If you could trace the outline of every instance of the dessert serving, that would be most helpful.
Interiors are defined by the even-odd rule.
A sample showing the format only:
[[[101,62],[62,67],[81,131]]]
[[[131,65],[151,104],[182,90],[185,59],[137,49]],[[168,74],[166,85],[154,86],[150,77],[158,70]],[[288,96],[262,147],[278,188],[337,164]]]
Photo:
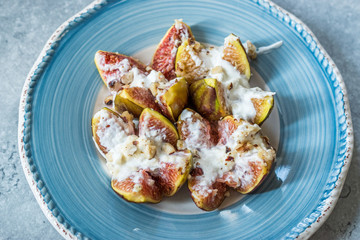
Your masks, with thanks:
[[[175,24],[168,30],[155,51],[151,64],[147,66],[134,58],[114,52],[98,51],[95,55],[95,64],[104,83],[109,88],[109,96],[105,100],[106,107],[95,113],[92,120],[93,138],[100,152],[105,156],[108,168],[112,176],[111,185],[114,191],[126,200],[133,202],[149,202],[156,203],[167,197],[174,195],[187,180],[192,199],[199,208],[209,211],[218,208],[228,194],[228,190],[232,188],[242,194],[250,193],[263,181],[270,171],[276,155],[267,138],[261,132],[260,126],[270,114],[274,104],[273,92],[265,91],[257,87],[251,88],[249,82],[251,75],[249,59],[255,59],[257,54],[255,45],[248,41],[243,45],[237,35],[231,34],[225,38],[223,46],[213,46],[197,42],[189,26],[180,20],[175,20]]]

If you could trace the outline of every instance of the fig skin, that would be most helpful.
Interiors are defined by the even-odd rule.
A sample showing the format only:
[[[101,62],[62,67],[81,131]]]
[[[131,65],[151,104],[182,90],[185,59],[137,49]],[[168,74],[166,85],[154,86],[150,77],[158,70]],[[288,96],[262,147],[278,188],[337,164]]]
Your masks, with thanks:
[[[252,99],[252,102],[256,111],[256,115],[254,119],[254,123],[261,125],[269,116],[273,108],[274,104],[274,97],[272,96],[266,96],[265,98],[259,99]]]
[[[175,122],[181,112],[187,104],[189,95],[188,90],[188,86],[187,81],[183,78],[181,78],[173,85],[163,94],[159,97],[159,105],[163,112],[165,116],[166,116],[173,122]]]
[[[139,136],[144,136],[149,138],[154,137],[160,136],[162,141],[172,144],[175,148],[178,138],[179,140],[179,136],[177,131],[174,125],[164,116],[158,112],[149,108],[145,108],[147,109],[144,109],[139,118]],[[153,130],[158,131],[159,135],[153,136],[152,135],[151,131],[155,131]]]
[[[251,75],[251,71],[249,61],[245,49],[242,44],[240,40],[236,35],[232,34],[231,34],[226,38],[230,38],[230,40],[224,44],[223,55],[223,59],[231,63],[241,74],[245,75],[248,80],[250,79]]]
[[[114,75],[121,75],[129,71],[134,67],[138,68],[141,73],[149,73],[147,66],[139,61],[129,56],[117,53],[104,51],[100,50],[96,52],[94,60],[99,73],[104,83],[110,90],[114,90],[116,92],[121,89],[124,84],[121,82],[121,78],[115,78],[114,80]],[[125,59],[127,59],[129,63],[129,68],[125,71],[119,68],[111,70],[107,70],[103,65],[104,64],[111,66],[118,64]]]
[[[193,42],[195,39],[189,26],[181,21],[179,20],[177,24],[181,25],[181,29],[177,29],[175,23],[170,27],[160,42],[154,54],[152,59],[151,66],[154,70],[159,71],[163,73],[166,79],[170,80],[176,78],[175,69],[175,61],[177,49],[184,39],[183,39],[182,35],[188,36]],[[176,51],[172,50],[176,47]]]
[[[123,129],[127,129],[128,131],[128,135],[130,135],[135,134],[136,130],[135,131],[135,126],[133,122],[133,116],[127,112],[124,112],[124,113],[120,115],[116,112],[106,107],[102,108],[102,110],[104,110],[108,112],[111,118],[119,119],[121,121],[117,121],[116,124],[120,125]],[[108,154],[108,150],[105,147],[100,144],[100,139],[97,133],[98,129],[98,125],[100,120],[100,117],[95,114],[91,121],[92,131],[93,138],[100,151],[104,154]]]
[[[190,98],[196,110],[203,116],[211,121],[216,121],[223,117],[224,117],[230,114],[227,108],[224,94],[224,90],[221,83],[216,80],[217,79],[211,78],[199,80],[190,85]]]
[[[149,89],[138,87],[132,87],[130,88],[125,88],[117,93],[114,103],[115,109],[118,112],[128,111],[134,115],[135,117],[139,117],[144,108],[151,108],[157,111],[161,111],[158,105],[156,104],[154,96],[151,93]]]

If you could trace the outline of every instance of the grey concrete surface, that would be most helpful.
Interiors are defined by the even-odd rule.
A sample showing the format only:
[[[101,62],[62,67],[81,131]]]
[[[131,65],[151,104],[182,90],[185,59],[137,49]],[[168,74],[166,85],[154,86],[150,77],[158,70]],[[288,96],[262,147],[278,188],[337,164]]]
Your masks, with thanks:
[[[19,99],[25,78],[48,38],[59,25],[91,2],[91,0],[50,0],[0,0],[0,130],[0,239],[61,239],[61,237],[46,219],[36,201],[26,181],[21,165],[17,148],[17,132]],[[309,26],[340,69],[346,83],[350,99],[355,139],[359,139],[360,135],[359,127],[360,103],[360,98],[357,97],[360,91],[360,69],[359,65],[360,51],[360,2],[356,0],[346,0],[342,1],[328,0],[309,1],[305,0],[292,1],[288,0],[274,0],[274,2],[293,13]],[[354,154],[351,167],[342,193],[337,205],[328,220],[311,239],[329,240],[334,239],[360,239],[360,160],[359,156],[360,146],[355,140]]]

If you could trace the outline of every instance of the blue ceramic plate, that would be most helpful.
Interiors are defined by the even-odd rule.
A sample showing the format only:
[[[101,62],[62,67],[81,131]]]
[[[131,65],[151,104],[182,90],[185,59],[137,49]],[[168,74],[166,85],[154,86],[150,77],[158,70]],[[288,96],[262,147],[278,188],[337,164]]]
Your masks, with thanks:
[[[265,1],[139,1],[96,2],[63,24],[50,39],[31,71],[25,83],[20,106],[19,137],[19,148],[24,170],[30,185],[43,211],[53,225],[65,238],[118,239],[282,239],[307,238],[324,222],[338,199],[349,166],[353,141],[351,120],[345,86],[337,68],[310,31],[301,21],[272,3]],[[238,199],[220,210],[209,212],[192,211],[181,201],[189,201],[190,196],[167,202],[175,211],[153,205],[129,203],[118,197],[110,188],[110,179],[103,167],[92,140],[90,123],[98,93],[103,86],[93,61],[96,50],[116,51],[130,55],[158,43],[175,18],[181,18],[190,25],[198,41],[221,45],[224,37],[233,31],[244,40],[249,39],[259,46],[283,40],[283,46],[269,54],[260,56],[251,65],[271,90],[276,92],[276,109],[273,113],[278,120],[275,127],[279,137],[276,166],[262,186],[254,193]]]

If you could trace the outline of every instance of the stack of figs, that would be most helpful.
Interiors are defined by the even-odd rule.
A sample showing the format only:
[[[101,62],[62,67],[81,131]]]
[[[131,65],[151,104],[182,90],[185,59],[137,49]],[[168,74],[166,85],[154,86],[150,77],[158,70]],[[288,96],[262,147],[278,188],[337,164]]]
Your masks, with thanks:
[[[172,196],[188,179],[188,187],[195,203],[200,208],[206,210],[214,210],[222,203],[228,190],[232,188],[243,194],[253,191],[264,179],[269,172],[274,159],[263,166],[251,166],[254,170],[252,184],[242,188],[235,188],[229,183],[220,180],[214,182],[211,187],[216,190],[216,195],[199,196],[193,188],[197,176],[202,174],[201,168],[193,166],[192,159],[194,153],[188,150],[184,142],[193,134],[185,122],[179,117],[183,111],[191,112],[191,119],[201,122],[202,126],[198,140],[200,144],[208,147],[225,144],[230,135],[245,120],[234,118],[226,102],[226,92],[222,83],[215,78],[208,78],[207,69],[201,68],[187,51],[191,48],[195,53],[201,51],[202,45],[196,41],[189,26],[178,19],[167,32],[156,49],[150,67],[131,57],[114,52],[98,51],[95,55],[95,62],[101,77],[111,94],[104,102],[109,106],[100,110],[108,112],[108,117],[113,118],[120,127],[125,130],[128,136],[132,135],[143,136],[150,129],[157,129],[164,133],[163,142],[172,146],[172,154],[185,154],[185,168],[178,169],[176,164],[167,163],[155,171],[140,168],[136,170],[142,175],[141,189],[134,191],[134,183],[130,177],[120,181],[113,177],[111,183],[113,190],[126,200],[133,202],[159,202],[165,196]],[[249,58],[257,57],[247,53],[238,37],[224,48],[223,60],[227,61],[248,80],[251,76]],[[256,113],[255,117],[246,121],[250,124],[259,125],[269,116],[273,106],[273,96],[267,96],[263,98],[251,98]],[[100,152],[107,156],[110,150],[100,144],[99,127],[99,116],[95,114],[92,120],[92,127],[93,137]],[[269,145],[267,139],[263,137],[264,141]],[[129,71],[135,67],[137,71]]]

